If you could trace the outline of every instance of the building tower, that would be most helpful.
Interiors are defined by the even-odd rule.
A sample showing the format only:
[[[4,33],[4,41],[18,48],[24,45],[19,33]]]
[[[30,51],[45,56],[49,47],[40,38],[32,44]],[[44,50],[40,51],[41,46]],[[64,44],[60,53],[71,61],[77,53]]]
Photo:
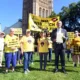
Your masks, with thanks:
[[[44,17],[48,17],[51,13],[53,10],[53,0],[23,0],[23,10],[22,23],[22,27],[24,35],[26,31],[26,30],[28,27],[28,21],[29,13],[32,13],[38,16]]]

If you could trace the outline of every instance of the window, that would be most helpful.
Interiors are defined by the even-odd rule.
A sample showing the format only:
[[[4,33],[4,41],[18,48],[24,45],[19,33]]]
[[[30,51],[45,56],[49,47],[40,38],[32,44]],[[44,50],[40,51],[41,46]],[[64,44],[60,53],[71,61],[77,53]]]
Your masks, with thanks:
[[[39,16],[42,16],[41,12],[42,14],[41,10],[42,11],[41,7],[40,6],[39,11]]]
[[[45,17],[45,9],[43,9],[43,17]]]
[[[46,10],[46,17],[48,17],[48,10]]]

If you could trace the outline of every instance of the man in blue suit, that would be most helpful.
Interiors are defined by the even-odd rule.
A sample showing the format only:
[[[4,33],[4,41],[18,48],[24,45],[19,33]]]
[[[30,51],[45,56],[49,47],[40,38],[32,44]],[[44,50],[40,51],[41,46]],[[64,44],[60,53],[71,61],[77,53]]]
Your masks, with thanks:
[[[52,31],[51,38],[53,42],[54,51],[55,55],[55,71],[53,72],[58,72],[58,68],[59,58],[59,55],[61,60],[62,72],[65,73],[66,73],[65,68],[65,51],[66,45],[65,41],[68,40],[67,31],[66,30],[62,28],[62,23],[63,22],[59,21],[57,23],[57,29],[55,29]]]

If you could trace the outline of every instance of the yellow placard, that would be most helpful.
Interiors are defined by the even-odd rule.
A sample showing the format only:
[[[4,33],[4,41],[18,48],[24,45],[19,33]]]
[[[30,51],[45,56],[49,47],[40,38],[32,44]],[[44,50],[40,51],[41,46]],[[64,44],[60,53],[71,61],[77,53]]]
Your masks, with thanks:
[[[22,34],[22,28],[14,28],[14,34]]]

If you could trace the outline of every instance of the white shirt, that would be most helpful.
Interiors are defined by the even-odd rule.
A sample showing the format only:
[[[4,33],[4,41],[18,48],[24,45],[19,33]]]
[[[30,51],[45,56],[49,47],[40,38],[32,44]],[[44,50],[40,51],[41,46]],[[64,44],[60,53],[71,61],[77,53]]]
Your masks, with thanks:
[[[0,38],[0,50],[2,50],[3,52],[4,46],[4,38]]]
[[[63,43],[63,33],[61,31],[62,29],[60,27],[58,30],[57,28],[57,32],[56,41],[58,43]]]

